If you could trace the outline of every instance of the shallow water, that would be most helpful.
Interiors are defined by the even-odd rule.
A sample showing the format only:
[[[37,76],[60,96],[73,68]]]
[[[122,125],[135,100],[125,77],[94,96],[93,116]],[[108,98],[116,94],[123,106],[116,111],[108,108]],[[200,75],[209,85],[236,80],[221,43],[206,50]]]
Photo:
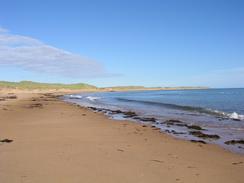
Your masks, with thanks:
[[[186,139],[203,140],[209,143],[213,143],[218,144],[225,148],[238,153],[244,153],[244,144],[227,145],[223,142],[231,140],[237,140],[244,139],[244,89],[210,89],[208,90],[188,90],[166,91],[144,91],[122,92],[111,92],[85,93],[65,96],[64,100],[88,107],[94,107],[103,109],[103,112],[116,119],[128,119],[124,114],[118,113],[112,113],[108,110],[134,111],[140,117],[152,117],[156,119],[156,121],[148,121],[143,123],[149,123],[177,137]],[[186,125],[197,125],[205,129],[201,131],[206,134],[216,134],[220,136],[220,139],[203,139],[190,135],[189,132],[195,130],[187,128]],[[180,126],[164,123],[169,119],[179,120],[185,124]],[[144,122],[137,118],[131,118],[132,120]]]

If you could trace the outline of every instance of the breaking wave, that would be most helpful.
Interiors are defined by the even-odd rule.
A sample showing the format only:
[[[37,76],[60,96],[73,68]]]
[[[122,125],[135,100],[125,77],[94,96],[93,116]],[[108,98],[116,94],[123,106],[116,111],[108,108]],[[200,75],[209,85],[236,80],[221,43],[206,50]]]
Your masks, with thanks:
[[[234,120],[244,120],[244,115],[239,114],[235,112],[231,113],[228,113],[220,111],[207,108],[191,106],[186,106],[174,104],[165,103],[159,102],[149,101],[133,100],[131,99],[117,98],[117,100],[127,102],[131,102],[138,103],[146,105],[152,105],[159,106],[172,109],[181,110],[192,112],[205,113],[203,114],[213,115],[217,117],[233,119]]]
[[[79,95],[69,95],[69,97],[68,95],[69,99],[82,99],[83,97]]]
[[[89,96],[85,98],[89,100],[91,101],[94,101],[100,99],[100,97],[97,97]]]

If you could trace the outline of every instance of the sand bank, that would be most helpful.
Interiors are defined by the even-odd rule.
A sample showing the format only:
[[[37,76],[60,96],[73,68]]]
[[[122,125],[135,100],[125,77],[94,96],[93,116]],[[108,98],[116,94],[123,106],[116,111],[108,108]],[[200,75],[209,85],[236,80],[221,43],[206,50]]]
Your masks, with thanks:
[[[96,182],[103,183],[134,183],[138,182],[143,183],[169,182],[204,183],[208,182],[221,183],[242,183],[244,179],[244,156],[232,153],[214,145],[194,143],[176,139],[170,136],[161,133],[155,129],[130,122],[124,121],[117,121],[109,119],[105,116],[80,107],[63,102],[48,94],[25,94],[17,93],[17,99],[8,99],[4,101],[0,101],[0,140],[9,139],[13,142],[0,142],[0,182],[3,183],[44,183],[81,183],[79,182],[92,183]]]

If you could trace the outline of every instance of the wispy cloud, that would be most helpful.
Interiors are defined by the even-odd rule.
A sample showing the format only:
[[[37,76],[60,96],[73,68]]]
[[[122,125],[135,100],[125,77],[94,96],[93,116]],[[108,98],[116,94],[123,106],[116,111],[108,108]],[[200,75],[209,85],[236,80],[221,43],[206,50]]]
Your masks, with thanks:
[[[0,33],[3,32],[1,33],[8,32],[8,30],[1,27],[0,28]]]
[[[37,72],[47,73],[53,75],[58,75],[66,77],[79,77],[77,78],[87,77],[91,78],[98,77],[104,77],[109,75],[105,70],[103,66],[96,61],[81,57],[80,55],[69,52],[52,46],[44,43],[42,41],[26,36],[12,34],[7,30],[0,27],[0,66],[13,66],[22,68],[26,70]]]

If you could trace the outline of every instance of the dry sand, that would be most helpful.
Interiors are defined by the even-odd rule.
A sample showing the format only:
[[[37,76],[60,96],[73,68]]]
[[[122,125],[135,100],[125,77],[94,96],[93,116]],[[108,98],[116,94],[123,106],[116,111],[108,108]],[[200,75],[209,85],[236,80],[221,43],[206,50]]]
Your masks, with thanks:
[[[176,139],[149,127],[142,127],[142,125],[131,122],[110,120],[102,114],[98,114],[86,109],[60,101],[49,95],[37,94],[22,94],[18,93],[18,99],[9,99],[6,101],[0,101],[0,141],[6,138],[14,141],[10,143],[0,143],[0,183],[97,183],[163,183],[181,182],[190,183],[244,183],[244,156],[232,153],[214,145],[204,145]]]

